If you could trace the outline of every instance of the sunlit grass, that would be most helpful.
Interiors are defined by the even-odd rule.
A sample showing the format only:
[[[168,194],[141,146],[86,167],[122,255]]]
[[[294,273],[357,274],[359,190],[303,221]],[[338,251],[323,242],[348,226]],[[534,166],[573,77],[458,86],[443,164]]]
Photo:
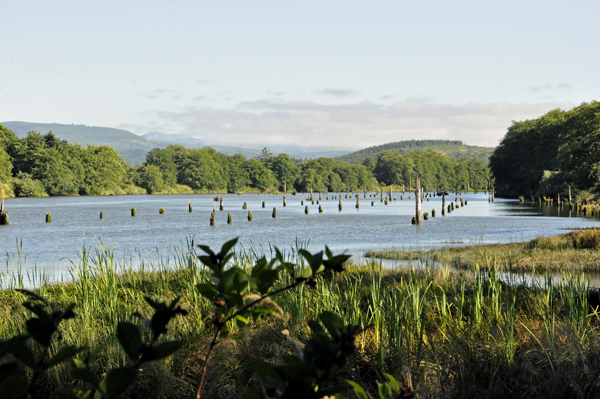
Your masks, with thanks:
[[[377,389],[375,382],[384,371],[421,390],[422,397],[442,398],[569,397],[592,397],[600,395],[600,384],[595,376],[600,364],[599,316],[590,306],[597,302],[597,293],[579,273],[566,272],[563,280],[544,279],[544,272],[536,272],[540,278],[527,285],[508,285],[502,279],[503,264],[498,259],[515,259],[513,246],[495,248],[497,258],[480,268],[475,262],[467,268],[473,273],[454,273],[449,263],[437,268],[385,270],[377,262],[349,266],[347,271],[318,284],[315,290],[302,285],[276,299],[285,311],[285,318],[262,321],[246,333],[246,341],[226,343],[216,349],[207,374],[208,397],[237,398],[246,386],[257,383],[242,365],[253,357],[278,362],[294,348],[280,331],[287,329],[296,340],[307,338],[307,321],[325,310],[333,310],[349,323],[361,325],[366,330],[357,340],[357,355],[347,371],[348,377],[361,383],[374,395]],[[208,337],[207,324],[211,316],[211,305],[197,293],[195,286],[206,278],[191,241],[187,245],[172,249],[171,255],[155,259],[138,259],[135,264],[117,260],[110,248],[102,245],[85,249],[71,267],[73,282],[43,285],[36,291],[62,306],[75,301],[77,318],[65,323],[63,344],[103,345],[102,371],[127,361],[114,338],[116,324],[122,320],[135,321],[134,312],[151,313],[144,296],[165,300],[181,296],[181,305],[190,311],[189,317],[176,319],[168,332],[169,338],[186,340],[184,348],[168,361],[154,365],[143,372],[139,390],[142,398],[181,398],[194,397]],[[20,305],[23,297],[10,288],[0,292],[0,336],[7,337],[20,332],[27,314]],[[64,386],[70,381],[67,367],[55,369],[44,381],[50,391]],[[253,247],[239,251],[232,262],[242,267],[249,267],[263,252]],[[307,244],[299,242],[285,254],[290,260],[297,261],[297,249]],[[26,277],[15,277],[10,280],[16,288]],[[563,249],[540,249],[536,246],[533,250],[557,252]]]

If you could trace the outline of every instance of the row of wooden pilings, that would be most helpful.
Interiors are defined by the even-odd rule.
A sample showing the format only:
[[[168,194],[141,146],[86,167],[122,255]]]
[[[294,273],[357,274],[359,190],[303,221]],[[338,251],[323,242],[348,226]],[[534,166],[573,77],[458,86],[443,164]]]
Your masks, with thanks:
[[[429,200],[432,194],[424,193],[420,186],[420,182],[418,179],[417,183],[418,187],[415,191],[415,198],[417,202],[416,214],[413,218],[413,224],[419,224],[421,220],[421,203],[423,199]],[[395,201],[392,188],[388,191],[385,191],[385,196],[383,190],[378,193],[368,193],[366,188],[364,192],[364,198],[373,198],[380,197],[380,201],[386,205],[391,201]],[[213,208],[210,217],[210,225],[215,225],[216,213],[216,203],[218,202],[220,211],[224,211],[224,202],[223,197],[214,197]],[[4,200],[0,205],[0,225],[8,225],[8,213],[4,207]],[[313,192],[311,191],[310,196],[300,201],[301,206],[305,206],[305,214],[309,214],[309,206],[304,204],[305,200],[315,206],[315,199]],[[349,199],[356,198],[355,208],[360,209],[360,197],[358,193],[346,192],[344,198]],[[333,200],[339,200],[338,208],[340,212],[343,210],[342,197],[342,192],[330,195]],[[322,193],[319,193],[318,200],[316,200],[316,204],[319,205],[318,212],[323,213],[324,211],[320,201],[322,201]],[[442,199],[442,215],[446,215],[445,206],[445,194]],[[45,217],[47,223],[52,222],[52,216],[48,212]],[[130,208],[131,216],[135,217],[137,213],[136,208]],[[276,207],[273,207],[272,215],[273,219],[277,217],[277,212]],[[252,212],[248,210],[248,221],[252,221],[253,217]],[[287,207],[287,200],[285,194],[283,197],[283,207]],[[454,204],[448,205],[448,212],[454,211]],[[232,217],[229,213],[226,221],[230,224],[232,223]],[[426,212],[422,214],[424,220],[428,220],[429,214]],[[188,212],[193,212],[192,202],[188,206]],[[161,207],[158,214],[165,214],[165,209]],[[247,209],[248,205],[245,201],[241,209]],[[436,217],[435,208],[431,213],[432,217]],[[404,200],[405,191],[400,196],[400,200]],[[266,208],[266,202],[262,200],[262,208]],[[99,213],[100,220],[104,218],[103,212]],[[325,193],[327,201],[330,197],[329,193]],[[371,199],[371,206],[375,206],[375,201]],[[465,203],[461,200],[461,206],[467,205]],[[408,195],[408,199],[411,200],[411,195]]]

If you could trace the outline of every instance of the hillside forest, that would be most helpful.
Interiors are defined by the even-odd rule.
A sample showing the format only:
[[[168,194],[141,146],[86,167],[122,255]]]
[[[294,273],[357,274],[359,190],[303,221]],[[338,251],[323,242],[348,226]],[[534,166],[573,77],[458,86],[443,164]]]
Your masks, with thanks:
[[[595,101],[590,103],[583,103],[569,111],[553,110],[536,119],[517,122],[513,122],[506,134],[490,158],[490,169],[494,177],[496,193],[500,196],[534,198],[544,197],[555,198],[559,195],[564,199],[568,196],[569,188],[583,198],[600,191],[600,102]]]
[[[426,189],[465,187],[483,190],[489,181],[488,168],[485,162],[476,158],[455,159],[431,150],[417,151],[401,155],[395,151],[381,151],[376,158],[368,157],[360,164],[351,164],[330,158],[321,158],[297,162],[285,154],[272,155],[267,148],[256,158],[247,158],[241,154],[227,155],[210,148],[192,149],[177,145],[149,150],[143,165],[136,167],[129,166],[115,150],[107,146],[83,146],[62,140],[51,133],[30,132],[20,139],[9,129],[0,124],[0,196],[47,196],[131,194],[150,193],[264,192],[303,191],[335,192],[368,190],[377,191],[389,185],[404,186],[408,191],[409,181],[418,175]]]

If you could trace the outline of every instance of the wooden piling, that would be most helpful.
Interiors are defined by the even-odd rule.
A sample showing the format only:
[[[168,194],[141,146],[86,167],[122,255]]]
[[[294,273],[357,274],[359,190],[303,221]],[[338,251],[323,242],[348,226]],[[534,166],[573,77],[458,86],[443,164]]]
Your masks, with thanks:
[[[309,209],[308,205],[306,206],[305,207],[305,214],[309,214]]]
[[[286,198],[284,195],[283,200],[283,207],[286,207],[287,205]]]
[[[52,220],[52,218],[50,214],[48,213],[46,213],[46,218],[45,216],[46,223],[50,223]]]
[[[339,203],[338,207],[340,212],[342,211],[342,204],[341,195],[339,199]]]
[[[136,216],[136,208],[131,208],[131,216],[134,217]]]
[[[210,221],[210,226],[214,226],[215,224],[215,211],[213,210],[212,214],[211,212]]]
[[[415,195],[416,201],[416,209],[415,220],[415,224],[420,224],[421,214],[421,191],[420,180],[417,176],[416,185]]]
[[[4,199],[2,199],[2,201],[0,204],[0,225],[9,225],[8,213],[5,209],[4,204]]]
[[[243,210],[247,209],[247,204],[245,201],[242,207],[242,209],[245,209]]]
[[[224,206],[223,199],[221,196],[220,201],[220,211],[223,211],[224,210]]]
[[[356,203],[356,209],[359,209],[360,206],[359,199],[357,196]]]
[[[323,209],[322,205],[319,205],[319,213],[323,213]]]
[[[228,213],[227,223],[230,224],[232,224],[232,217],[230,213]]]
[[[262,204],[262,208],[265,208],[266,206],[265,201],[263,201]]]
[[[193,209],[192,207],[192,203],[190,201],[189,206],[189,213],[192,213]]]
[[[159,214],[164,214],[165,211],[164,208],[160,207],[162,208],[159,208]]]
[[[100,219],[103,219],[103,212],[100,212]]]
[[[251,211],[248,211],[248,221],[252,221],[253,216],[252,215]]]
[[[436,217],[436,212],[434,207],[431,212],[431,214],[433,218]]]
[[[272,218],[276,218],[277,216],[276,209],[274,206],[272,214]]]

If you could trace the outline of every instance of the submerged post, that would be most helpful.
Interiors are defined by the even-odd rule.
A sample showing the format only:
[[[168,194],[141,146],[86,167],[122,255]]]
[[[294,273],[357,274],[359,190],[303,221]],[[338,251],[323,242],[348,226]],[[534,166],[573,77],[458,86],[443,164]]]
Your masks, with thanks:
[[[416,189],[415,191],[416,205],[415,224],[420,224],[421,214],[421,191],[420,180],[421,179],[417,178],[416,183]]]
[[[0,225],[8,225],[9,223],[8,217],[8,213],[9,212],[5,211],[4,204],[4,198],[0,206]]]
[[[193,209],[192,208],[192,204],[190,200],[189,207],[189,212],[192,213]]]
[[[286,198],[284,195],[283,200],[283,207],[286,207],[287,205]]]

